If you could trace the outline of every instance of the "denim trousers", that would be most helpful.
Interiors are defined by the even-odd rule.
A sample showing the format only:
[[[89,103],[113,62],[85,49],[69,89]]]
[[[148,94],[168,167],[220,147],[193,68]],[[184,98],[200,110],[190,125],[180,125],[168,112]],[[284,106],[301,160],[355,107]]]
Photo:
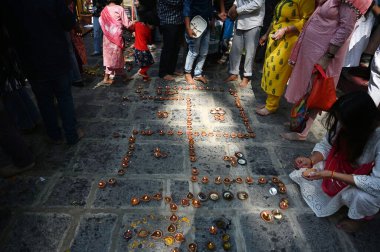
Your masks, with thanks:
[[[38,105],[48,136],[54,140],[62,140],[62,134],[58,119],[60,115],[66,139],[68,144],[75,144],[78,140],[77,127],[77,123],[71,89],[71,84],[72,84],[70,72],[60,75],[51,80],[29,80],[37,100]],[[55,104],[55,98],[58,106],[58,112],[55,105]]]
[[[78,62],[75,54],[74,47],[74,46],[71,40],[70,33],[67,32],[66,34],[67,42],[68,40],[70,58],[71,64],[71,72],[72,80],[73,82],[77,82],[82,81],[82,77],[80,71]]]
[[[101,53],[102,51],[102,42],[103,34],[102,30],[100,26],[99,19],[99,17],[93,17],[93,25],[94,43],[94,53]]]
[[[209,42],[210,38],[210,31],[208,27],[199,38],[193,38],[189,37],[187,33],[185,33],[185,38],[188,45],[189,50],[186,59],[185,68],[185,72],[187,73],[191,73],[193,66],[196,60],[196,63],[194,71],[194,76],[197,77],[202,75],[203,67],[204,64],[208,53]]]

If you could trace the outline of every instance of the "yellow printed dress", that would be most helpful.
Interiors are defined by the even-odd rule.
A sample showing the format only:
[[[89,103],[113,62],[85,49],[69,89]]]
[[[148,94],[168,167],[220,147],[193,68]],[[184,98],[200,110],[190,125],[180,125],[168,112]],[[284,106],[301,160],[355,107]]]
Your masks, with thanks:
[[[275,96],[279,97],[284,93],[285,87],[291,73],[291,67],[288,63],[288,59],[302,29],[304,25],[315,9],[315,0],[282,0],[275,8],[272,24],[272,29],[268,37],[268,41],[263,69],[263,74],[261,84],[262,89],[270,96]],[[287,32],[280,40],[274,41],[271,37],[275,32],[281,28],[289,27],[287,26],[295,26],[299,32]]]

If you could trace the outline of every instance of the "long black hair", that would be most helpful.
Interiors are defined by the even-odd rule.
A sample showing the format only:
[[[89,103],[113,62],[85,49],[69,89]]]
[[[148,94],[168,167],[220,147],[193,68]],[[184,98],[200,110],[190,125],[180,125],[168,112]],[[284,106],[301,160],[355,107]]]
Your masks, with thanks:
[[[371,135],[379,125],[380,119],[380,112],[371,97],[365,92],[360,91],[358,92],[354,92],[344,95],[337,100],[331,108],[324,122],[325,126],[328,131],[328,140],[331,145],[335,144],[338,152],[344,150],[349,162],[354,163],[362,154],[365,146]]]

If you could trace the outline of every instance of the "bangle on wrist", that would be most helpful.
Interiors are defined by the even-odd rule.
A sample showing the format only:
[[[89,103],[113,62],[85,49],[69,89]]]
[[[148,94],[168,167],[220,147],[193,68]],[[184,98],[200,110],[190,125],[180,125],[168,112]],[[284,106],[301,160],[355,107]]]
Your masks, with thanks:
[[[312,168],[314,165],[314,161],[309,157],[308,159],[310,160]]]
[[[334,174],[334,169],[333,171],[332,169],[330,178],[333,179],[334,177],[333,178]]]

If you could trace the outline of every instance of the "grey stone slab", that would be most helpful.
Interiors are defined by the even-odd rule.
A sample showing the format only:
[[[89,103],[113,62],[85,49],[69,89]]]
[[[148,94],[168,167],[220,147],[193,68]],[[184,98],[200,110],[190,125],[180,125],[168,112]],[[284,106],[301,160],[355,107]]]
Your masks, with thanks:
[[[128,180],[117,178],[116,186],[106,186],[106,188],[97,190],[95,198],[93,205],[96,208],[103,208],[107,207],[116,208],[120,207],[127,208],[131,207],[137,209],[147,207],[157,207],[157,208],[161,205],[162,201],[151,201],[146,203],[142,202],[137,206],[131,206],[130,201],[132,197],[137,197],[139,198],[145,194],[153,195],[156,193],[163,191],[163,182],[156,180]]]
[[[128,173],[135,174],[174,174],[181,173],[184,169],[183,165],[185,156],[182,146],[178,145],[174,148],[174,146],[159,142],[153,143],[141,143],[137,142],[134,153],[132,157],[130,166],[128,169]],[[160,148],[161,152],[165,152],[168,156],[165,158],[156,158],[153,154],[156,147]]]
[[[95,118],[99,112],[102,106],[93,105],[89,105],[81,104],[83,105],[78,105],[76,109],[76,114],[78,118]]]
[[[83,207],[86,203],[88,195],[90,191],[91,185],[91,180],[86,178],[70,177],[65,177],[59,178],[46,201],[44,203],[45,206],[54,207],[65,206],[63,207],[72,206],[81,206]]]
[[[150,252],[166,252],[175,247],[180,247],[181,251],[185,251],[186,245],[192,241],[190,231],[192,222],[188,223],[191,218],[182,214],[178,213],[179,221],[175,224],[177,231],[183,233],[185,236],[186,242],[182,244],[176,243],[170,246],[165,245],[162,239],[158,240],[155,240],[149,237],[145,238],[139,238],[137,234],[139,230],[144,229],[151,233],[158,229],[162,230],[165,237],[169,235],[174,235],[175,233],[172,234],[167,231],[168,226],[171,224],[169,220],[170,212],[166,215],[151,213],[146,214],[144,213],[135,213],[131,214],[124,214],[122,222],[122,227],[119,232],[119,236],[122,237],[124,232],[128,229],[133,231],[133,238],[128,241],[122,238],[119,241],[117,251],[128,251],[133,252],[137,251]],[[186,221],[182,221],[184,217]]]
[[[75,147],[69,147],[65,145],[50,145],[42,151],[41,156],[42,157],[38,157],[37,161],[38,169],[42,169],[44,172],[51,171],[55,172],[56,171],[65,171],[67,170],[71,160],[75,153],[76,149]],[[43,159],[43,162],[39,162],[42,161]]]
[[[314,251],[342,251],[342,245],[341,245],[337,234],[335,228],[333,224],[329,222],[327,218],[316,218],[314,214],[301,214],[301,213],[296,216],[297,221],[300,226],[300,233],[305,237],[306,241],[301,244],[300,243],[300,247],[304,246],[306,250],[307,246],[311,246],[307,250]],[[318,230],[318,232],[315,231]]]
[[[104,106],[103,110],[100,115],[102,117],[112,119],[110,118],[123,119],[127,119],[129,114],[130,114],[130,108],[126,105],[128,104],[124,103],[121,102],[117,104],[113,104]]]
[[[249,251],[249,249],[255,248],[255,251],[305,251],[299,245],[302,239],[295,234],[292,227],[290,221],[285,214],[281,221],[275,221],[272,223],[267,223],[262,220],[259,213],[252,213],[250,214],[245,214],[240,217],[240,223],[243,234],[244,240],[245,238],[246,251]]]
[[[143,120],[143,121],[150,120],[158,120],[156,113],[160,110],[160,111],[165,110],[163,106],[159,104],[156,104],[152,102],[146,101],[147,105],[143,107],[137,107],[135,112],[133,114],[134,120],[138,120],[136,121]],[[164,120],[168,120],[166,119],[161,119]]]
[[[126,153],[128,149],[128,141],[122,142],[116,141],[118,142],[105,141],[101,142],[90,140],[84,140],[80,142],[79,149],[72,163],[72,167],[73,171],[77,172],[86,173],[93,173],[97,172],[106,173],[111,173],[116,171],[119,169],[124,153]]]
[[[305,148],[299,148],[281,147],[277,147],[276,150],[276,154],[282,166],[285,170],[286,173],[288,174],[294,170],[294,160],[299,156],[306,156],[306,157],[310,156],[313,147]]]
[[[45,252],[58,251],[60,242],[65,235],[71,221],[71,216],[64,214],[57,214],[49,213],[45,214],[39,213],[27,213],[18,217],[18,218],[9,235],[9,238],[2,247],[2,251],[12,252],[13,251],[34,251]]]
[[[170,188],[171,195],[173,202],[174,202],[179,205],[181,203],[181,199],[187,198],[186,197],[190,190],[191,192],[190,186],[188,181],[184,181],[174,180],[175,181],[171,181]]]
[[[85,134],[84,138],[95,138],[108,139],[121,140],[124,138],[129,137],[132,131],[132,126],[128,125],[126,125],[125,121],[114,120],[110,120],[106,119],[107,120],[98,120],[95,122],[87,122],[85,126],[83,128],[85,132]],[[118,133],[119,137],[116,139],[113,135],[113,133]]]
[[[218,145],[202,145],[197,143],[195,146],[195,150],[197,157],[197,162],[194,163],[194,167],[195,165],[203,175],[207,175],[209,176],[216,173],[217,174],[223,170],[223,166],[225,166],[225,161],[223,161],[223,156],[226,155],[226,151],[224,146]]]
[[[247,153],[247,157],[246,158],[248,162],[247,166],[252,172],[252,174],[257,175],[277,175],[281,173],[282,173],[281,168],[282,167],[276,168],[272,161],[270,156],[269,151],[267,148],[255,146],[246,145],[245,148],[245,152]]]
[[[6,179],[0,179],[1,183],[0,184],[0,205],[9,207],[22,206],[29,206],[37,199],[39,195],[45,187],[48,181],[42,181],[37,177],[16,177],[13,179],[4,180]],[[49,178],[44,177],[48,180]]]
[[[378,214],[376,218],[372,220],[367,222],[360,230],[355,233],[351,235],[349,235],[349,238],[357,251],[369,251],[374,252],[379,250],[379,240],[378,238],[380,234],[379,226],[380,224],[380,219]]]
[[[75,236],[70,248],[70,251],[74,252],[91,251],[97,251],[101,252],[110,251],[111,241],[112,236],[115,226],[117,218],[117,215],[104,213],[98,214],[87,214],[81,217],[80,223],[76,231]]]

